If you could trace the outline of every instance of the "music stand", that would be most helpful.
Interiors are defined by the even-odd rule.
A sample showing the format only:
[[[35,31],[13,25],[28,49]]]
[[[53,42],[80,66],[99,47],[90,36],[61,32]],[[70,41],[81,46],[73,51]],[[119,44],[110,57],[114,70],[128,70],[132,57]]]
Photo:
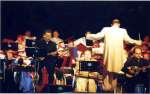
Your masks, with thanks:
[[[36,43],[36,40],[30,39],[26,39],[26,47],[35,47]]]
[[[25,49],[26,53],[27,56],[30,57],[43,57],[47,56],[47,51],[44,49],[34,48],[36,47],[30,48],[31,47]]]
[[[87,71],[88,73],[88,79],[89,77],[89,73],[92,72],[98,72],[98,71],[100,68],[100,66],[98,62],[96,61],[80,61],[79,64],[79,71]],[[89,89],[88,91],[89,88],[88,85],[89,87],[89,82],[88,80],[87,91],[88,93]]]
[[[36,40],[34,39],[26,39],[26,52],[27,56],[31,57],[29,56],[33,57],[31,56],[36,57],[45,57],[47,55],[47,51],[45,49],[41,49],[37,47],[36,46]]]
[[[93,41],[91,40],[86,39],[86,46],[93,46]]]
[[[46,57],[47,55],[48,54],[46,49],[41,49],[37,48],[35,51],[35,57]]]
[[[38,75],[39,66],[40,62],[39,57],[43,57],[47,56],[47,51],[45,49],[41,49],[37,47],[36,46],[36,41],[35,40],[27,39],[26,40],[26,47],[28,47],[24,50],[26,50],[26,55],[29,57],[33,57],[36,63],[35,64],[35,70],[34,68],[35,74],[36,74],[38,78],[38,76],[37,73]],[[34,81],[34,84],[37,84],[38,82],[38,80]]]
[[[2,50],[11,50],[18,51],[18,43],[2,43]]]
[[[85,71],[94,72],[98,72],[98,71],[100,67],[99,63],[96,61],[80,61],[79,67],[79,71]]]
[[[35,56],[35,52],[36,48],[25,48],[26,54],[28,57],[34,57]]]

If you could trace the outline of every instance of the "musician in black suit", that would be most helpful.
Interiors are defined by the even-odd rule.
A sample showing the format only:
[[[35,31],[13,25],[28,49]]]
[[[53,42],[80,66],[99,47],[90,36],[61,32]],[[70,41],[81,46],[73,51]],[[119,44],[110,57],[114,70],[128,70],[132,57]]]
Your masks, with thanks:
[[[52,34],[50,30],[46,30],[43,35],[41,40],[37,41],[36,46],[37,44],[37,47],[41,49],[46,50],[46,53],[50,53],[56,51],[57,50],[56,45],[55,43],[51,41]]]
[[[142,51],[140,47],[135,47],[133,51],[133,56],[129,57],[124,65],[124,68],[123,66],[122,70],[125,74],[126,78],[126,90],[127,88],[126,92],[132,93],[136,92],[135,89],[136,85],[144,85],[144,87],[148,87],[148,81],[149,81],[148,77],[148,73],[146,68],[148,67],[150,63],[147,61],[143,59],[142,55]]]
[[[58,65],[59,62],[57,61],[59,60],[57,56],[57,51],[56,53],[57,48],[55,43],[51,41],[51,30],[46,30],[43,35],[43,38],[41,40],[37,41],[36,45],[38,49],[41,49],[44,53],[45,54],[47,55],[45,57],[44,55],[43,61],[42,59],[40,64],[39,71],[40,78],[43,78],[41,76],[42,74],[41,69],[45,66],[48,72],[48,75],[49,85],[52,85],[53,84],[54,76],[53,77],[54,73],[54,72],[56,65]],[[39,79],[41,80],[43,79]]]

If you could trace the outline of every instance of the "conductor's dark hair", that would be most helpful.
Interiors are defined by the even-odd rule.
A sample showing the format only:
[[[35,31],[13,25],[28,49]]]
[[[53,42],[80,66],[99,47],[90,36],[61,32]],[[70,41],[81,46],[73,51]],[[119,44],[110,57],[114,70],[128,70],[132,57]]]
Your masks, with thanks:
[[[112,21],[112,25],[116,23],[119,24],[120,24],[120,20],[119,19],[115,19]]]

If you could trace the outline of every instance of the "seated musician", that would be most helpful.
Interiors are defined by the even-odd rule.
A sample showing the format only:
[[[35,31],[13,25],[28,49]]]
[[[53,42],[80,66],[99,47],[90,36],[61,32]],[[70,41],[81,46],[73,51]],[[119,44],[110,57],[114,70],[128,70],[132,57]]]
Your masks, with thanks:
[[[19,84],[19,90],[24,93],[33,93],[34,91],[33,81],[34,79],[33,80],[34,76],[34,72],[32,71],[30,71],[26,70],[25,72],[25,68],[31,64],[27,63],[30,62],[22,58],[21,58],[19,59],[18,60],[19,65],[20,63],[20,68],[23,70],[18,71],[18,74],[20,75],[18,75],[20,79]]]
[[[5,75],[4,82],[5,80],[4,85],[4,90],[7,92],[14,92],[16,90],[17,92],[18,87],[17,89],[17,84],[15,84],[14,78],[14,74],[12,65],[13,65],[15,61],[15,56],[14,58],[15,51],[14,51],[10,49],[9,49],[5,51],[6,53],[5,62],[3,62],[5,65],[5,69],[4,67],[5,71]]]
[[[93,77],[97,77],[97,72],[93,72],[83,71],[79,71],[79,62],[77,62],[76,65],[75,69],[75,73],[76,77],[77,77],[76,82],[75,92],[96,92],[97,88],[97,87],[96,83],[94,79],[91,78]],[[86,50],[82,53],[80,58],[79,61],[94,61],[96,60],[92,58],[92,54],[91,50],[87,49],[89,50]]]
[[[57,43],[64,41],[60,38],[59,34],[60,35],[57,29],[53,31],[53,37],[51,38],[51,42],[52,41],[57,44],[59,44]]]
[[[59,46],[57,50],[58,52],[58,54],[60,65],[57,65],[56,69],[55,67],[54,79],[55,77],[54,84],[57,85],[66,85],[66,83],[63,73],[63,72],[62,68],[63,70],[62,66],[64,59],[65,53],[65,49],[64,48]]]
[[[72,49],[74,48],[70,48],[70,49],[66,46],[65,46],[64,42],[59,42],[57,45],[57,49],[59,60],[59,61],[61,65],[58,67],[58,64],[57,67],[59,68],[55,68],[55,72],[54,77],[55,77],[54,84],[59,85],[67,85],[68,84],[66,79],[70,76],[72,76],[72,74],[68,74],[69,70],[68,72],[68,69],[73,69],[71,65],[72,65],[71,60],[73,60],[74,57]]]
[[[25,39],[23,35],[18,35],[17,38],[16,43],[18,43],[18,55],[22,56],[26,56],[25,47]]]
[[[142,54],[142,49],[139,47],[135,47],[133,51],[133,55],[127,59],[127,60],[123,68],[122,67],[122,71],[125,73],[126,79],[126,88],[124,89],[128,89],[124,91],[129,92],[131,93],[132,91],[132,93],[136,91],[134,91],[136,86],[136,85],[141,84],[142,84],[146,87],[148,87],[147,81],[148,81],[147,75],[148,75],[146,71],[146,67],[147,69],[149,65],[149,61],[148,63],[147,61],[143,59]]]
[[[31,67],[31,62],[30,58],[29,58],[22,53],[20,52],[26,52],[22,50],[23,51],[19,52],[15,59],[13,66],[13,72],[15,84],[19,85],[18,86],[18,90],[19,88],[20,92],[27,93],[27,92],[29,93],[34,92],[33,79],[34,81],[33,77],[34,79],[34,69],[35,68]]]
[[[24,34],[25,39],[30,39],[35,40],[37,38],[34,36],[32,36],[32,34],[30,30],[26,30]]]
[[[64,41],[60,42],[57,44],[57,48],[58,56],[62,58],[63,58],[62,68],[63,67],[69,67],[69,61],[70,57],[69,59],[70,53],[69,52],[69,48],[65,46],[64,42],[62,42]]]

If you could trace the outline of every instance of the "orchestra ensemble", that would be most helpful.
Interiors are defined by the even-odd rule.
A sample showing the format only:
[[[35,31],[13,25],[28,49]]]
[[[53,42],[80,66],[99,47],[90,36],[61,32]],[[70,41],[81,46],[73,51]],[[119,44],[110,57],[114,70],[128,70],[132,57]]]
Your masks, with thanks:
[[[16,41],[8,38],[2,39],[1,43],[0,58],[0,75],[1,93],[7,93],[11,92],[16,93],[34,93],[69,92],[79,92],[83,93],[88,92],[97,93],[140,93],[138,92],[146,93],[150,93],[150,68],[150,36],[144,36],[144,39],[135,40],[129,37],[126,29],[120,28],[120,22],[118,19],[114,19],[111,27],[104,27],[100,32],[96,34],[92,34],[92,32],[88,31],[81,38],[77,39],[70,37],[65,40],[61,38],[60,32],[56,29],[46,29],[43,33],[40,38],[34,37],[29,29],[23,34],[17,36]]]

